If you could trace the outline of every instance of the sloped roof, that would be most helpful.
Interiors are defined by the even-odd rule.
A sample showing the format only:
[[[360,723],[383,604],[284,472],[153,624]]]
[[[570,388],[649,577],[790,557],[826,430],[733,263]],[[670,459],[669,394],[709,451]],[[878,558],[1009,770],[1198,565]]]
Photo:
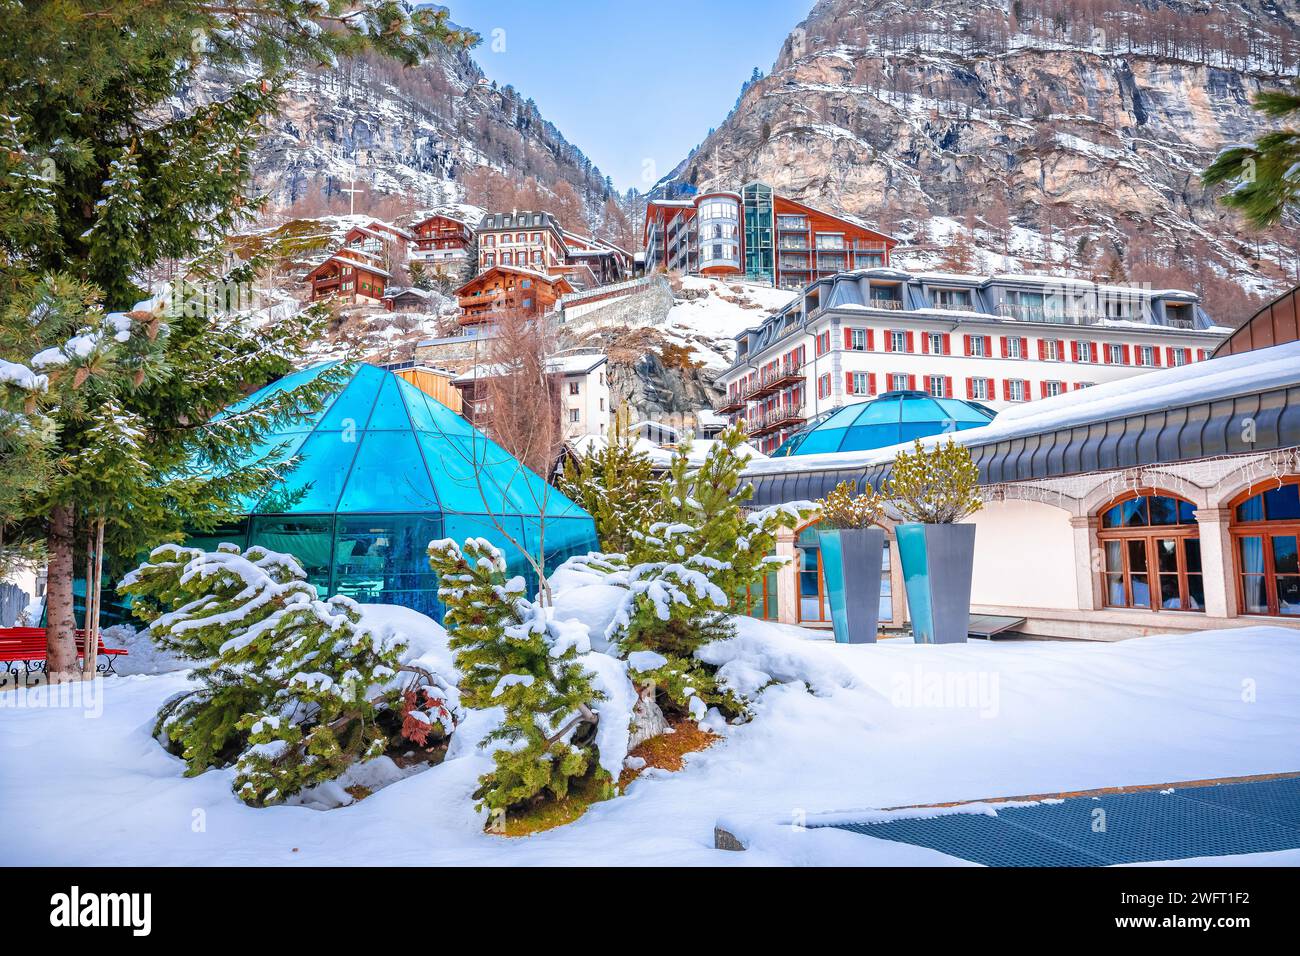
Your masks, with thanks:
[[[372,365],[359,365],[337,395],[319,412],[272,432],[243,464],[253,464],[278,447],[302,459],[278,487],[258,502],[245,502],[247,514],[323,514],[432,513],[512,520],[545,517],[590,520],[586,512],[451,410],[393,373]],[[272,393],[305,384],[339,363],[325,363],[298,371],[262,389],[222,413],[231,416],[256,405]],[[485,525],[476,533],[494,535]]]

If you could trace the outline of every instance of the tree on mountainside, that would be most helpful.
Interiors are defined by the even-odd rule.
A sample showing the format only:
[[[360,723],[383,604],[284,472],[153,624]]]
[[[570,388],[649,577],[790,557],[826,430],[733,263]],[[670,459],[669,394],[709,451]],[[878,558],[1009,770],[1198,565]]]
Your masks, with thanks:
[[[48,554],[49,669],[54,680],[76,673],[72,585],[79,554],[113,550],[131,557],[141,546],[218,519],[240,498],[270,484],[285,466],[282,455],[262,449],[261,435],[287,417],[317,406],[336,379],[285,392],[239,415],[213,417],[249,389],[289,372],[320,331],[315,311],[274,323],[254,323],[239,299],[257,273],[250,264],[198,276],[203,294],[148,299],[138,284],[147,269],[167,259],[191,261],[218,245],[224,234],[258,207],[248,192],[252,154],[289,76],[304,63],[328,63],[368,48],[413,64],[439,44],[464,45],[474,38],[449,27],[445,12],[386,0],[244,0],[239,5],[191,0],[109,3],[104,0],[69,0],[59,3],[8,3],[0,38],[0,97],[5,103],[0,138],[0,358],[45,380],[32,389],[21,374],[0,376],[1,472],[44,473],[43,481],[3,482],[4,545],[44,546]],[[179,94],[210,68],[240,78],[213,101],[185,108]]]

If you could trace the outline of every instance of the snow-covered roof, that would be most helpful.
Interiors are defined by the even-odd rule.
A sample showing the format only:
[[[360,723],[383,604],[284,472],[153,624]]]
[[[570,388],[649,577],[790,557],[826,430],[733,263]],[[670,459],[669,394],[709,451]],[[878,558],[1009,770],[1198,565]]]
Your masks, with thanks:
[[[607,356],[603,354],[583,354],[579,355],[554,356],[547,359],[547,370],[557,374],[571,375],[588,373],[607,361]],[[461,384],[473,382],[479,379],[491,378],[502,374],[502,365],[494,364],[476,364],[460,374],[454,379],[454,383]]]
[[[965,445],[979,445],[1097,423],[1240,395],[1300,385],[1300,341],[1217,358],[1184,366],[1160,369],[1136,376],[1009,407],[987,425],[921,441],[928,445],[950,438]],[[746,474],[765,474],[865,467],[890,463],[904,445],[861,451],[782,458],[752,464]]]

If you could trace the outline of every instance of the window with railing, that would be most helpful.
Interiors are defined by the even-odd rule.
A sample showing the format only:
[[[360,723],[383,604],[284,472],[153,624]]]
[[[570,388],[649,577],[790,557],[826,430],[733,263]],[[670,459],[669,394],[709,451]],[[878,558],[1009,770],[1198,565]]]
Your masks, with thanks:
[[[931,300],[934,308],[949,310],[970,310],[972,306],[972,298],[970,290],[962,289],[932,289],[931,294]]]

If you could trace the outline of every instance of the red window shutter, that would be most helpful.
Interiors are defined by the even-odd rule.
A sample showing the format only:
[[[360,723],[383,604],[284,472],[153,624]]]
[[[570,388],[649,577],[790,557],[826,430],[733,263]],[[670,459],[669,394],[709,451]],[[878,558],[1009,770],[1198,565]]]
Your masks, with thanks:
[[[874,330],[868,329],[866,332],[866,346],[867,350],[874,350]]]
[[[991,357],[993,353],[991,345],[992,337],[990,336],[984,336],[984,355]]]
[[[1158,367],[1161,366],[1161,352],[1159,347],[1152,347],[1152,354],[1154,365]]]
[[[844,328],[844,344],[846,349],[852,349],[852,330],[848,328]]]
[[[1009,351],[1008,338],[1005,336],[1000,336],[1001,348],[1001,356],[1005,358],[1009,357]]]
[[[909,390],[915,390],[916,386],[916,380],[915,375],[909,373],[907,376],[907,386]]]
[[[1166,347],[1166,365],[1171,367],[1174,366],[1174,351],[1172,347]]]
[[[1132,361],[1131,346],[1125,343],[1122,347],[1123,363],[1126,365],[1131,365]]]
[[[973,385],[974,379],[973,377],[967,377],[966,379],[967,399],[975,399],[974,387]]]
[[[1004,400],[1010,401],[1011,397],[1011,392],[1010,388],[1011,380],[1003,380],[1003,396]]]
[[[1046,340],[1042,339],[1038,339],[1038,356],[1040,361],[1046,361]]]
[[[1071,341],[1071,348],[1070,352],[1072,361],[1077,362],[1079,358],[1078,344],[1077,341]]]
[[[1095,364],[1098,360],[1098,344],[1094,342],[1093,343],[1089,343],[1090,357],[1091,362]]]
[[[930,350],[930,337],[928,333],[922,333],[922,352],[928,354]]]
[[[906,350],[909,354],[915,351],[914,344],[914,333],[911,331],[906,331]]]
[[[1020,356],[1023,360],[1028,358],[1028,353],[1027,338],[1022,337],[1020,340]]]
[[[870,395],[875,395],[877,391],[876,386],[876,374],[873,372],[868,374],[868,391]]]
[[[853,394],[853,372],[847,372],[846,375],[846,385],[845,383],[846,394]]]
[[[951,354],[951,341],[950,343],[951,336],[947,333],[942,334],[943,354],[947,355]]]
[[[971,336],[968,334],[964,336],[964,354],[968,356],[972,355]]]
[[[889,352],[892,351],[892,331],[886,328],[883,332],[883,351]]]
[[[945,397],[949,398],[953,398],[952,378],[949,376],[944,376],[944,387]]]

